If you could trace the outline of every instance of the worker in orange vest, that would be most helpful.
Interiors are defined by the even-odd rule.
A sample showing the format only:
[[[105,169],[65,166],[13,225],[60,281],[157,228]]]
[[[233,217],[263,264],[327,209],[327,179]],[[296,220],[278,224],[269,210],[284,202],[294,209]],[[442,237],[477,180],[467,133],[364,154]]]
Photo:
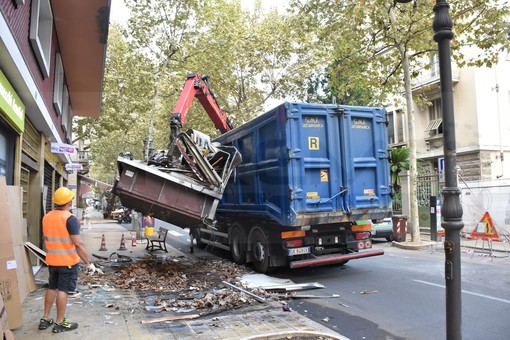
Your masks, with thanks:
[[[40,319],[39,330],[46,329],[53,324],[53,334],[77,329],[78,323],[70,322],[65,316],[68,294],[76,290],[80,259],[85,263],[88,271],[102,273],[101,269],[97,269],[88,256],[85,245],[80,235],[80,223],[77,217],[69,212],[74,196],[74,192],[65,187],[61,187],[53,194],[53,202],[56,208],[44,216],[42,222],[43,236],[46,253],[46,261],[49,272],[49,284],[45,295],[44,316]],[[56,300],[57,313],[55,321],[50,318],[51,309]]]

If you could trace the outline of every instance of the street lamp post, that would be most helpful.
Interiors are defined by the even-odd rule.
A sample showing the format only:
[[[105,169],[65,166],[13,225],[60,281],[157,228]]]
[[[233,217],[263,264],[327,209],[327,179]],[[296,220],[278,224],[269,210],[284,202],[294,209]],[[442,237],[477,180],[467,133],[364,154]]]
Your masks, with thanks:
[[[438,43],[442,112],[443,122],[443,139],[445,182],[443,190],[444,199],[442,209],[442,215],[443,219],[442,226],[445,230],[445,240],[444,244],[445,254],[446,309],[446,331],[447,339],[452,340],[461,339],[461,269],[460,246],[460,231],[464,225],[462,218],[463,213],[460,201],[460,192],[457,181],[457,168],[455,127],[453,97],[453,87],[451,67],[451,58],[450,43],[454,36],[452,29],[453,23],[449,13],[449,5],[446,0],[437,0],[433,9],[434,13],[433,29],[435,33],[434,40]],[[400,3],[408,3],[413,0],[394,0]]]
[[[457,167],[456,146],[452,75],[451,66],[450,43],[454,36],[452,29],[453,24],[449,12],[449,6],[446,0],[437,0],[433,9],[435,14],[433,23],[434,39],[438,44],[442,111],[443,121],[443,139],[445,182],[443,190],[444,202],[442,208],[443,221],[442,226],[445,230],[445,240],[444,244],[445,254],[446,309],[446,325],[447,339],[461,339],[461,269],[460,246],[460,231],[464,225],[462,218],[463,213],[460,201],[460,192],[457,181]]]

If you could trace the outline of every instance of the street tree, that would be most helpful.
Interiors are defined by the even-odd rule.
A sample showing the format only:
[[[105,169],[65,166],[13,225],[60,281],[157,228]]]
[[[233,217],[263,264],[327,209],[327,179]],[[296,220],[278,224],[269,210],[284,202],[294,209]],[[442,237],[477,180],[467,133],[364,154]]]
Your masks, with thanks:
[[[298,20],[274,11],[265,11],[258,1],[254,11],[243,10],[239,0],[178,0],[174,1],[140,0],[125,0],[131,14],[126,28],[111,25],[105,72],[102,113],[100,117],[79,120],[76,130],[78,138],[86,137],[94,142],[91,146],[94,176],[108,182],[113,178],[116,168],[115,160],[120,152],[131,151],[136,159],[142,159],[145,155],[144,141],[153,140],[154,149],[165,149],[169,140],[169,119],[188,74],[196,72],[210,75],[212,88],[221,107],[237,127],[259,114],[267,107],[269,99],[298,99],[303,97],[303,80],[313,73],[313,69],[318,63],[311,36],[304,34]],[[214,136],[218,133],[208,117],[198,104],[193,104],[184,129],[192,127]]]
[[[299,13],[303,19],[303,26],[316,33],[317,41],[329,51],[327,73],[323,77],[328,79],[327,87],[334,88],[338,94],[349,94],[354,89],[365,88],[370,89],[371,97],[380,103],[387,103],[391,99],[404,95],[408,126],[409,162],[411,193],[411,209],[412,241],[419,241],[418,211],[415,179],[417,172],[414,129],[413,102],[424,103],[423,98],[413,95],[411,88],[412,79],[431,67],[431,58],[437,55],[437,45],[433,39],[432,23],[433,19],[433,1],[416,0],[410,4],[399,4],[392,0],[292,0],[292,7],[295,13]],[[470,66],[491,66],[497,61],[501,50],[509,47],[507,18],[509,17],[509,5],[507,1],[491,0],[452,0],[450,12],[456,37],[452,45],[452,58],[459,67]]]
[[[315,59],[311,42],[301,34],[299,21],[279,13],[275,10],[267,11],[262,8],[260,1],[256,3],[253,11],[244,10],[239,0],[183,0],[168,2],[149,0],[140,1],[128,0],[127,4],[132,14],[128,26],[128,32],[133,38],[133,42],[153,59],[159,70],[166,69],[173,77],[161,77],[159,81],[166,82],[169,93],[157,92],[167,96],[164,104],[166,113],[170,113],[187,74],[196,72],[209,75],[211,80],[211,87],[221,107],[236,127],[243,124],[264,111],[270,99],[291,99],[290,94],[301,89],[303,81],[313,68]],[[218,135],[208,117],[198,105],[193,105],[188,116],[186,125],[200,130],[213,136]]]

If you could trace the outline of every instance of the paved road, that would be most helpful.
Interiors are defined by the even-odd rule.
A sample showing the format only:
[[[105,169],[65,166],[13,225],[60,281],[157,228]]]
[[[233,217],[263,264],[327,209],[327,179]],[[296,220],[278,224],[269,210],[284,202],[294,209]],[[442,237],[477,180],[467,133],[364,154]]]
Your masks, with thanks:
[[[389,246],[389,242],[375,245],[385,248],[386,255],[353,261],[342,267],[337,266],[317,268],[301,272],[285,271],[277,276],[284,278],[292,278],[295,282],[318,281],[328,287],[314,293],[321,294],[339,294],[341,299],[293,301],[291,305],[294,309],[352,339],[442,339],[446,338],[444,271],[444,254],[442,250],[432,253],[428,251],[410,251]],[[510,322],[507,314],[510,309],[510,258],[496,259],[475,256],[472,260],[469,254],[462,254],[462,287],[463,339],[508,339],[510,332]],[[327,317],[328,322],[321,321]]]
[[[280,270],[271,276],[290,279],[297,283],[312,282],[316,281],[325,285],[324,289],[302,292],[307,294],[322,295],[338,294],[341,298],[323,299],[301,299],[292,301],[290,305],[296,311],[352,339],[410,339],[417,340],[442,339],[446,338],[444,271],[444,254],[442,249],[418,251],[412,251],[392,247],[390,242],[376,242],[374,247],[385,248],[385,255],[381,256],[351,261],[344,266],[332,266],[291,270]],[[510,308],[510,258],[471,257],[469,253],[462,253],[462,277],[463,339],[507,339],[510,333],[510,322],[508,316]],[[169,243],[184,252],[189,252],[189,236],[185,230],[157,221],[171,227],[172,236]],[[228,257],[228,253],[223,251],[213,251],[213,255],[208,252],[206,256],[218,256]],[[196,250],[202,256],[201,250]]]

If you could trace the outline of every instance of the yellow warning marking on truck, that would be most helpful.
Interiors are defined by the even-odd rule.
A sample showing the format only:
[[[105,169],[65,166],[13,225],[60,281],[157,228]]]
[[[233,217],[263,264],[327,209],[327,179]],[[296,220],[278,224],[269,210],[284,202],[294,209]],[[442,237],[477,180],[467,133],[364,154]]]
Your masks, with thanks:
[[[323,182],[327,182],[329,181],[329,177],[328,170],[326,169],[321,169],[320,172],[320,181]]]
[[[351,229],[353,232],[366,231],[371,231],[372,229],[372,224],[370,223],[366,223],[368,224],[362,224],[352,225]]]
[[[319,137],[308,137],[308,141],[309,149],[312,150],[319,150]]]
[[[307,192],[306,194],[306,198],[309,199],[318,199],[321,197],[318,194],[318,192]]]
[[[281,232],[281,238],[283,239],[292,238],[303,237],[307,234],[306,233],[304,230],[301,230],[297,231],[293,231]]]

